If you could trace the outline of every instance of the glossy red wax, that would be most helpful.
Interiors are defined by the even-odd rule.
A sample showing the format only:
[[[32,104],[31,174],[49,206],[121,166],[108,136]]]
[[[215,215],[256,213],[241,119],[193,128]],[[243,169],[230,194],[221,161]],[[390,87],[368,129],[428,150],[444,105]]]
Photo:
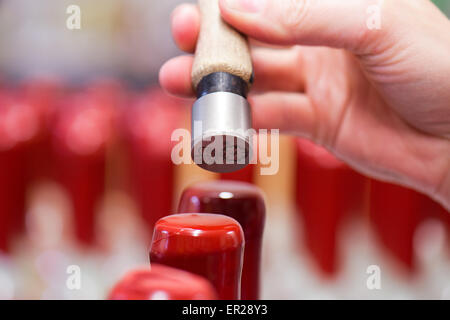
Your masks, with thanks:
[[[212,283],[218,294],[218,299],[231,300],[240,299],[240,287],[245,239],[242,229],[237,221],[227,216],[215,214],[177,214],[160,219],[155,226],[150,253],[150,262],[166,265],[188,271],[206,278]]]
[[[171,136],[174,130],[182,127],[183,114],[188,110],[184,101],[169,97],[159,89],[154,89],[150,93],[138,97],[131,107],[124,112],[124,129],[129,158],[130,182],[133,194],[140,208],[142,215],[148,226],[149,230],[153,230],[154,225],[157,220],[171,213],[173,208],[174,182],[174,165],[171,158],[172,148],[175,144],[171,140]]]
[[[435,215],[439,209],[439,206],[427,197],[413,190],[400,186],[374,180],[372,180],[370,190],[370,212],[371,222],[374,229],[375,233],[383,246],[399,263],[409,271],[414,271],[416,266],[414,252],[414,235],[417,228],[423,219]]]
[[[60,110],[53,132],[53,150],[56,162],[58,177],[68,192],[72,202],[74,215],[76,236],[80,243],[86,245],[94,245],[95,237],[95,214],[104,191],[106,147],[110,136],[111,129],[109,120],[104,114],[103,110],[91,105],[85,101],[86,96],[75,96],[71,98],[70,103]]]
[[[315,145],[307,140],[297,139],[296,144],[297,155],[296,186],[296,197],[298,212],[302,222],[306,244],[320,270],[326,275],[334,275],[337,271],[339,259],[338,253],[339,247],[339,232],[343,222],[348,215],[353,212],[361,212],[363,208],[367,179],[354,171],[323,148]]]
[[[200,276],[181,270],[157,264],[152,264],[151,268],[142,268],[128,272],[112,289],[108,297],[109,300],[215,300],[217,295],[210,282]]]
[[[192,185],[183,192],[179,205],[178,212],[206,212],[222,214],[229,216],[237,220],[242,227],[245,238],[245,246],[244,261],[241,285],[241,298],[245,300],[254,300],[259,299],[260,289],[260,272],[261,254],[263,235],[265,220],[265,206],[263,196],[260,190],[255,186],[244,182],[228,181],[209,181]]]

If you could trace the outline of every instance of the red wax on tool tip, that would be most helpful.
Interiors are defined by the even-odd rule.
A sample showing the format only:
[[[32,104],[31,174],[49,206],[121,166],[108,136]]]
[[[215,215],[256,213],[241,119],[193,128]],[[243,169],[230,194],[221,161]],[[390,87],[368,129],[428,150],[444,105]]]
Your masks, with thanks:
[[[209,281],[197,275],[181,270],[157,264],[152,264],[150,268],[143,268],[130,271],[113,287],[108,297],[109,300],[215,300],[217,295],[213,287]]]
[[[227,216],[215,214],[178,214],[162,218],[156,223],[150,253],[150,262],[166,265],[191,272],[204,277],[212,283],[218,294],[218,299],[229,300],[235,300],[240,299],[240,287],[245,240],[242,229],[237,221]]]
[[[350,213],[363,210],[365,194],[366,178],[356,172],[335,157],[325,149],[307,140],[296,139],[297,159],[296,196],[297,206],[303,225],[306,245],[320,269],[325,275],[333,275],[337,271],[338,261],[338,245],[339,231],[343,221]]]
[[[265,206],[263,196],[260,190],[255,186],[248,183],[232,181],[209,181],[192,185],[183,192],[179,205],[178,212],[205,212],[223,214],[233,218],[239,222],[242,227],[245,238],[245,244],[244,261],[241,285],[241,298],[245,300],[254,300],[259,299],[260,289],[260,268],[263,233],[265,221]]]

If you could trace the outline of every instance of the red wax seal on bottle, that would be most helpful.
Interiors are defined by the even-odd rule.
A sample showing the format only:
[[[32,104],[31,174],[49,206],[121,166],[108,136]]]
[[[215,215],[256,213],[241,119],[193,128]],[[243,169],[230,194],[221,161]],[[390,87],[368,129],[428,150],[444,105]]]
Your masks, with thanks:
[[[150,268],[145,268],[129,271],[113,288],[108,297],[109,300],[215,300],[217,295],[213,287],[209,281],[197,275],[181,270],[157,264],[152,264]]]
[[[156,223],[150,253],[150,262],[162,264],[188,271],[206,278],[212,283],[218,294],[218,299],[229,300],[235,300],[240,299],[240,287],[245,239],[242,229],[237,221],[227,216],[215,214],[178,214],[162,218]]]
[[[231,217],[237,220],[240,224],[243,230],[245,238],[245,244],[244,261],[241,285],[241,298],[245,300],[254,300],[259,299],[260,289],[260,271],[261,251],[265,218],[265,206],[263,196],[260,190],[255,186],[248,183],[231,181],[210,181],[208,182],[198,183],[188,188],[184,191],[179,204],[179,212],[205,212],[223,214]]]
[[[338,259],[337,255],[339,231],[343,221],[350,213],[363,210],[363,206],[365,194],[366,178],[354,171],[323,148],[303,139],[296,139],[297,159],[296,196],[297,206],[303,225],[306,244],[323,274],[331,276],[337,271]]]
[[[76,236],[82,245],[93,245],[95,241],[95,214],[104,191],[105,177],[105,166],[106,150],[110,135],[111,127],[110,119],[106,117],[102,109],[90,104],[88,96],[78,95],[67,99],[67,105],[61,107],[53,132],[53,150],[56,161],[58,176],[62,184],[67,190],[72,202],[74,215]]]
[[[408,271],[414,271],[416,267],[414,253],[414,234],[418,226],[427,215],[431,216],[435,203],[425,196],[413,190],[400,186],[375,180],[371,180],[370,193],[370,213],[371,223],[376,235],[385,249]]]
[[[130,107],[124,113],[124,126],[125,138],[128,149],[129,158],[130,178],[132,193],[150,230],[152,230],[157,220],[173,212],[174,178],[174,165],[171,158],[172,148],[174,144],[171,140],[172,133],[181,126],[184,113],[187,109],[183,100],[169,97],[161,90],[156,89],[147,94],[137,97]]]

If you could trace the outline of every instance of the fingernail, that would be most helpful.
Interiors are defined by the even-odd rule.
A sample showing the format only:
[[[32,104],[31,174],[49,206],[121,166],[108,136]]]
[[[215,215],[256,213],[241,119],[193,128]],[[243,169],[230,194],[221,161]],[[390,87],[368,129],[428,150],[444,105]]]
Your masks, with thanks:
[[[263,10],[265,6],[266,0],[225,0],[225,5],[228,9],[248,13],[254,13],[259,12]]]

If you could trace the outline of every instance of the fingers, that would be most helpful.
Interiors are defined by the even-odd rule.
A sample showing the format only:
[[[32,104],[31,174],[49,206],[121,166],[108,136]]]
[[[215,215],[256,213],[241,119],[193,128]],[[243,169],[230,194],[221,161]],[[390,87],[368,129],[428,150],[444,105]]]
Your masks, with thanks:
[[[171,18],[172,34],[176,44],[182,50],[188,53],[194,53],[200,30],[200,13],[198,7],[193,4],[182,4],[175,8],[172,14]],[[254,46],[263,46],[267,47],[270,46],[266,43],[252,39],[249,39],[250,44]],[[277,47],[273,45],[270,47]]]
[[[184,51],[190,53],[194,53],[200,28],[200,14],[198,8],[193,4],[182,4],[175,9],[171,17],[172,31],[174,39],[179,48]]]
[[[304,90],[305,82],[305,70],[303,67],[302,51],[298,48],[294,48],[282,50],[278,49],[259,48],[254,50],[253,49],[252,58],[255,76],[255,82],[253,90],[258,91],[286,91],[301,92]]]
[[[223,18],[235,27],[253,38],[266,43],[280,45],[291,45],[295,44],[328,46],[348,49],[352,51],[364,51],[364,47],[369,45],[373,36],[378,36],[380,32],[370,30],[367,25],[370,18],[377,18],[377,14],[381,15],[382,4],[374,5],[372,1],[366,0],[288,0],[281,1],[269,0],[220,0],[220,5]],[[189,53],[194,53],[200,28],[200,14],[197,6],[193,4],[182,4],[175,9],[172,15],[172,30],[175,41],[180,49]],[[385,20],[383,25],[387,25]]]
[[[305,79],[305,71],[302,67],[302,51],[298,48],[279,50],[275,49],[259,48],[252,52],[255,76],[255,82],[252,91],[292,91],[299,92],[303,91]],[[193,61],[193,56],[182,56],[172,59],[165,63],[160,72],[160,85],[172,94],[182,96],[193,96],[194,92],[191,83],[191,73]],[[296,66],[294,71],[292,66]]]
[[[314,138],[315,134],[315,116],[314,107],[310,100],[306,95],[297,93],[289,93],[273,92],[260,95],[251,96],[249,99],[252,109],[253,121],[255,129],[279,129],[281,133],[295,134],[309,138]]]
[[[220,0],[220,4],[222,16],[227,22],[251,37],[268,43],[281,44],[317,45],[348,49],[354,51],[362,49],[365,45],[369,34],[377,35],[377,32],[371,32],[367,26],[369,8],[373,7],[373,1],[365,0],[286,0],[282,1],[274,0]]]
[[[159,76],[159,81],[161,86],[167,91],[172,94],[179,96],[186,97],[190,97],[194,96],[194,92],[192,87],[191,76],[191,72],[194,58],[191,56],[179,56],[168,61],[163,65],[160,71]]]
[[[254,125],[256,129],[279,129],[281,132],[299,135],[310,138],[315,138],[316,124],[314,106],[306,95],[300,93],[288,92],[270,92],[264,94],[254,95],[249,97],[249,101],[252,107]],[[166,90],[173,94],[181,96],[193,96],[194,94],[191,84],[190,73],[192,68],[193,60],[193,56],[181,56],[172,59],[165,64],[161,69],[160,76],[160,83]],[[279,67],[275,67],[271,70],[266,69],[260,72],[261,76],[265,74],[267,78],[272,78],[274,84],[278,78],[272,76],[272,72],[281,72]],[[275,87],[279,84],[271,85],[269,81],[266,81],[267,86]],[[297,85],[301,86],[302,81],[299,81]],[[261,56],[267,53],[262,51]],[[280,69],[284,70],[284,66]]]

